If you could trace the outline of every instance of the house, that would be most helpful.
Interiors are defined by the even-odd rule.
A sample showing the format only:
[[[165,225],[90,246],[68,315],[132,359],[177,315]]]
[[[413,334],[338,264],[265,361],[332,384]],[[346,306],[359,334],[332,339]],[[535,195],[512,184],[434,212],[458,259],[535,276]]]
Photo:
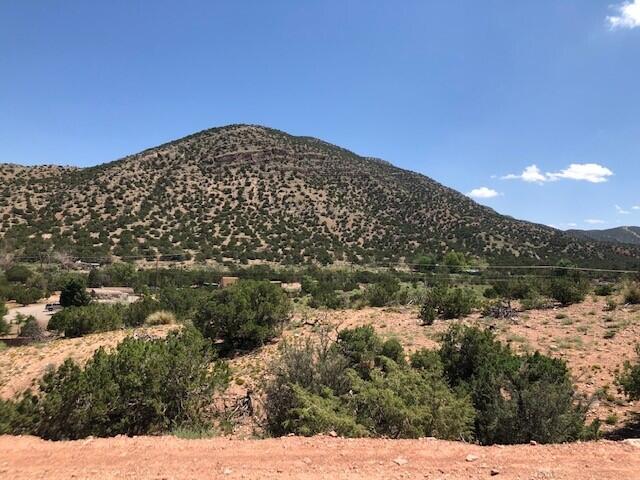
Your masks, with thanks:
[[[227,276],[222,276],[219,283],[219,288],[225,288],[234,284],[238,282],[239,281],[239,277]]]

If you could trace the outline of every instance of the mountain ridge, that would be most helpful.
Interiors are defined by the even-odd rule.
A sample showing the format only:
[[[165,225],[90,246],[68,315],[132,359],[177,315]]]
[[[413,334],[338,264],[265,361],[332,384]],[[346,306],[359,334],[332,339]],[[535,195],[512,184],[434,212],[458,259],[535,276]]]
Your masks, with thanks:
[[[448,250],[458,250],[499,263],[551,263],[565,257],[578,263],[602,266],[639,265],[640,250],[632,246],[600,243],[574,237],[546,226],[507,217],[424,175],[396,167],[386,160],[362,156],[314,137],[290,135],[282,131],[255,125],[236,124],[204,130],[107,163],[84,168],[70,167],[0,165],[0,235],[5,245],[33,255],[62,250],[78,256],[148,256],[182,250],[203,259],[290,263],[342,261],[356,263],[409,259],[421,254],[441,255]]]
[[[580,238],[606,242],[640,245],[640,227],[636,226],[623,226],[607,229],[601,229],[581,230],[575,229],[565,231],[571,235]]]

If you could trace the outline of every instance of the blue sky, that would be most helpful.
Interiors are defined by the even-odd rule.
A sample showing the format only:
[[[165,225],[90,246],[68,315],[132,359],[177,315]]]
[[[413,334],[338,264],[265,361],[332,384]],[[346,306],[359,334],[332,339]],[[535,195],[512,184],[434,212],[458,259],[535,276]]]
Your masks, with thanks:
[[[296,1],[114,0],[106,2],[32,0],[23,2],[0,2],[0,163],[95,165],[207,128],[232,123],[258,123],[298,134],[316,136],[363,154],[381,157],[401,167],[421,172],[462,192],[480,194],[479,201],[511,216],[560,227],[602,228],[640,222],[640,1],[595,0],[477,1]]]

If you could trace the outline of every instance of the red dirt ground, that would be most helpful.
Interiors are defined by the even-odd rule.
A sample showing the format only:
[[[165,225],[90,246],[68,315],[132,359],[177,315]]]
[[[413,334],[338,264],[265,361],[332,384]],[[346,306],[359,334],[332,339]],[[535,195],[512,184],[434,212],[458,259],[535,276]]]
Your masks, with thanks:
[[[531,479],[551,479],[636,480],[640,478],[640,448],[629,443],[605,442],[542,446],[481,447],[462,443],[431,440],[393,440],[345,439],[326,437],[303,438],[293,437],[264,440],[233,440],[222,438],[199,440],[184,440],[171,437],[152,437],[93,439],[70,442],[48,442],[32,437],[5,437],[0,437],[0,479],[33,480],[89,479],[93,480],[150,479],[192,480],[221,478],[228,479],[381,479],[441,479],[454,480],[496,478],[500,480]]]

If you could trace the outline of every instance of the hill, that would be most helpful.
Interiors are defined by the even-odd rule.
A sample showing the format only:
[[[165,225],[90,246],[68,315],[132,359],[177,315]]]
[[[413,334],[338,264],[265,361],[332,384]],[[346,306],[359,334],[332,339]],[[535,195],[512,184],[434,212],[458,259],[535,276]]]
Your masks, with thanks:
[[[397,168],[387,162],[358,155],[315,138],[291,136],[283,132],[259,126],[233,125],[203,131],[113,162],[85,169],[53,166],[26,167],[8,164],[0,165],[0,233],[6,248],[18,249],[26,257],[40,258],[42,252],[63,251],[88,259],[110,255],[122,257],[189,254],[198,258],[275,261],[284,263],[345,261],[354,262],[395,261],[424,253],[440,254],[452,249],[467,252],[500,263],[550,263],[566,257],[578,263],[602,266],[628,266],[640,264],[639,247],[587,241],[551,228],[506,217],[421,174]]]
[[[567,233],[581,239],[593,240],[605,242],[623,243],[625,244],[640,245],[640,227],[630,226],[624,226],[615,228],[600,230],[568,230]]]

